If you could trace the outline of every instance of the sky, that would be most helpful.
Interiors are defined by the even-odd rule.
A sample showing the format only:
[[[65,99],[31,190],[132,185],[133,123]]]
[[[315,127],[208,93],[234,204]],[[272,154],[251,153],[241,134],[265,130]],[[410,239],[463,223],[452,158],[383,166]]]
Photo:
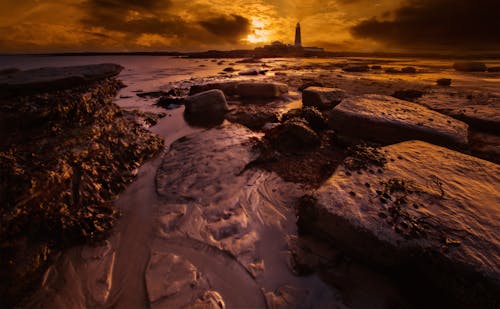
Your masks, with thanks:
[[[275,41],[293,43],[296,23],[301,22],[303,44],[307,46],[319,46],[331,51],[351,51],[368,52],[377,51],[400,52],[444,52],[471,53],[500,51],[500,0],[312,0],[308,1],[292,0],[188,0],[0,0],[0,53],[73,52],[102,51],[197,51],[213,49],[225,50],[257,47]]]

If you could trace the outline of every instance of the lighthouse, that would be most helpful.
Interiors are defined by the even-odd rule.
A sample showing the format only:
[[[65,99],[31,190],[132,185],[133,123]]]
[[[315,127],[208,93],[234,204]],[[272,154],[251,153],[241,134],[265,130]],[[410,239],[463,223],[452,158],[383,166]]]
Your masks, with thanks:
[[[296,27],[295,38],[295,47],[300,47],[302,46],[301,35],[300,23],[297,23]]]

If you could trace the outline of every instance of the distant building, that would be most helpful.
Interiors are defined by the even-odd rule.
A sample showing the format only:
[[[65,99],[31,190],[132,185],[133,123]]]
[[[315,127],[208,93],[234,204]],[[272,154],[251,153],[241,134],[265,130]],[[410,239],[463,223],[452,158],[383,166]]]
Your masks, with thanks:
[[[303,47],[302,45],[301,30],[300,23],[297,23],[296,27],[295,36],[295,44],[293,45],[284,43],[280,41],[273,41],[270,45],[266,45],[262,47],[255,48],[256,51],[261,52],[275,53],[277,55],[293,54],[295,55],[299,54],[304,55],[313,55],[324,52],[324,49],[319,47]]]
[[[302,47],[301,32],[300,23],[297,23],[296,27],[295,36],[295,47]]]

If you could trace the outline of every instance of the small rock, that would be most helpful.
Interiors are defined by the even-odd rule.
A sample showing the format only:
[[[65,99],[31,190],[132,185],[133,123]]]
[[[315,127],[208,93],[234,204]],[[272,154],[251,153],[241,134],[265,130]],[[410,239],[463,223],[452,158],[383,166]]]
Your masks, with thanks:
[[[485,64],[481,62],[458,62],[454,63],[453,67],[456,71],[469,72],[483,72],[487,71],[487,68]]]
[[[416,68],[412,67],[405,67],[401,69],[401,72],[404,73],[411,73],[409,74],[417,73],[417,72]]]
[[[248,70],[242,71],[238,73],[239,75],[244,76],[252,76],[259,75],[259,70],[255,69],[250,69]]]
[[[364,64],[351,64],[343,67],[342,69],[347,72],[368,72],[370,68],[369,67],[368,65]]]
[[[401,71],[394,68],[387,68],[385,71],[386,73],[393,74],[401,73]]]
[[[269,131],[266,136],[280,151],[293,153],[306,151],[319,145],[320,140],[318,135],[311,129],[305,121],[295,119],[291,119]]]
[[[335,88],[330,88],[316,87],[314,86],[306,88],[303,92],[302,99],[304,106],[312,106],[322,110],[330,109],[334,107],[342,101],[346,96],[345,92],[341,89]]]
[[[396,92],[392,94],[392,96],[401,100],[412,101],[413,101],[423,96],[424,94],[424,92],[419,90],[414,90],[410,89],[408,90],[404,90],[396,91]]]
[[[197,114],[201,116],[205,114],[212,114],[220,115],[224,114],[228,111],[228,107],[223,91],[216,89],[207,91],[187,97],[185,101],[186,110],[184,111],[188,114]]]
[[[233,72],[236,70],[232,67],[227,67],[222,70],[225,72]]]
[[[450,78],[441,78],[436,81],[437,85],[442,86],[450,86],[452,81]]]

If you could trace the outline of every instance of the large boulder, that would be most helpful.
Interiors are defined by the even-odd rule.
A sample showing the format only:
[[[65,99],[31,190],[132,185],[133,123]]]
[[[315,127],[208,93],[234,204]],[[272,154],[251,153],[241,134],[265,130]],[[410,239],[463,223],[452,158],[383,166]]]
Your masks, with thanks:
[[[458,62],[454,63],[453,67],[456,71],[469,72],[483,72],[487,71],[487,67],[484,63],[480,62]]]
[[[279,97],[284,94],[288,93],[288,85],[281,83],[275,83],[253,82],[242,82],[237,85],[237,91],[240,96],[246,98],[275,98]]]
[[[320,142],[319,136],[308,125],[307,121],[294,118],[284,122],[284,123],[270,130],[266,135],[267,139],[279,150],[286,153],[298,153],[310,150],[318,146]]]
[[[192,95],[207,91],[209,90],[218,89],[224,92],[224,94],[228,96],[232,96],[237,95],[237,82],[231,81],[233,82],[219,82],[204,84],[195,85],[191,86],[189,91],[189,95]]]
[[[116,76],[122,71],[123,67],[119,65],[110,63],[101,64],[63,67],[47,67],[22,71],[15,71],[9,74],[0,75],[0,91],[7,93],[15,93],[20,92],[25,93],[65,89],[100,80]]]
[[[315,86],[304,89],[302,96],[303,106],[312,106],[322,110],[330,109],[334,107],[342,101],[346,97],[346,93],[342,89],[334,88],[318,87]]]
[[[354,173],[347,161],[338,168],[331,178],[311,196],[304,198],[299,208],[299,226],[302,232],[311,233],[329,240],[361,260],[393,270],[400,274],[411,274],[416,282],[430,283],[431,288],[450,293],[447,298],[456,300],[467,307],[482,306],[494,308],[500,302],[500,235],[498,224],[500,217],[498,206],[500,202],[500,166],[493,163],[420,141],[410,141],[382,148],[380,152],[386,156],[386,165],[374,167],[376,177],[370,168],[365,172]]]
[[[221,115],[225,114],[228,110],[228,106],[223,92],[217,89],[207,91],[203,92],[190,96],[185,99],[185,110],[186,114],[193,115]]]
[[[462,146],[466,145],[468,141],[468,125],[462,122],[417,104],[382,95],[365,95],[344,100],[332,110],[329,116],[329,126],[340,134],[387,143],[392,143],[415,139],[427,141],[438,144]]]

